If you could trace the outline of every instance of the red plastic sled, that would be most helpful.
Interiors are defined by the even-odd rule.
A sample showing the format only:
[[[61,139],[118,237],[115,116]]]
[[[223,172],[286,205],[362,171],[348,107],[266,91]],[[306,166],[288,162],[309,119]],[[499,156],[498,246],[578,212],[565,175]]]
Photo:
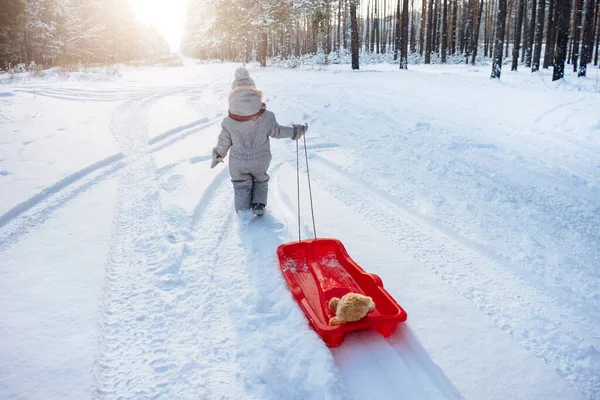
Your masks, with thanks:
[[[329,347],[335,347],[341,345],[345,332],[372,328],[376,329],[385,337],[392,335],[398,323],[406,321],[407,314],[385,289],[379,276],[365,272],[357,263],[353,261],[340,241],[335,239],[314,239],[280,245],[277,252],[282,270],[295,299],[303,310],[315,330]],[[372,297],[377,309],[361,320],[336,326],[329,326],[329,320],[333,315],[328,304],[332,297],[340,298],[348,292],[354,292]]]

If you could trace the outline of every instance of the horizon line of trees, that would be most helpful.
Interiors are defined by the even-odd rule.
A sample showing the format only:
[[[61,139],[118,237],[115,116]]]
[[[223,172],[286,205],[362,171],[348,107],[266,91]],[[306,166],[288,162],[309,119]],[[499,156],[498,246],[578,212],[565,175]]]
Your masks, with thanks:
[[[153,27],[146,27],[137,22],[127,1],[115,0],[1,0],[0,9],[0,71],[19,64],[29,65],[33,63],[45,66],[78,64],[101,64],[126,62],[171,54],[169,44]]]
[[[187,56],[203,59],[235,60],[247,62],[254,58],[264,67],[267,59],[276,57],[284,59],[322,53],[326,64],[331,55],[349,51],[352,55],[352,68],[359,69],[360,54],[392,54],[401,69],[407,68],[408,53],[419,54],[428,65],[435,55],[442,64],[448,62],[448,56],[474,64],[480,52],[492,59],[492,78],[500,78],[504,58],[512,57],[511,69],[516,70],[523,65],[533,71],[554,66],[553,80],[563,78],[566,63],[580,76],[585,76],[589,63],[597,65],[600,36],[600,0],[335,0],[192,0],[188,2],[186,28],[181,51]]]

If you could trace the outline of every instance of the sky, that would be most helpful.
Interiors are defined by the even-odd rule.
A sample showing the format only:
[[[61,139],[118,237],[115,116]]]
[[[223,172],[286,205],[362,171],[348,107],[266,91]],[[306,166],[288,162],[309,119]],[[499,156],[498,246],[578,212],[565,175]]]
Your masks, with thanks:
[[[185,0],[129,0],[133,11],[140,22],[144,24],[153,25],[157,31],[161,33],[169,43],[173,52],[179,49],[182,36],[183,36],[185,24]]]

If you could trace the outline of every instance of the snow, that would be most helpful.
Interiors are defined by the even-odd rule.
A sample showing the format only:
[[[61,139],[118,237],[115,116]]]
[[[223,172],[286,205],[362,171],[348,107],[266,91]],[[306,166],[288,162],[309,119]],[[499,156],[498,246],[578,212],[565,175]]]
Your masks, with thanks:
[[[600,303],[600,139],[600,72],[591,68],[587,77],[552,83],[550,72],[503,71],[502,81],[489,80],[490,66],[410,66],[407,72],[382,64],[352,72],[347,66],[249,69],[281,124],[308,122],[307,144],[318,236],[339,238],[360,266],[380,276],[387,290],[407,310],[408,318],[388,340],[371,331],[349,334],[340,348],[328,349],[308,324],[285,284],[275,253],[278,245],[298,239],[295,142],[274,139],[268,213],[251,223],[234,215],[227,163],[210,170],[210,154],[220,130],[235,64],[201,64],[188,60],[182,68],[121,68],[120,75],[104,79],[51,76],[1,82],[0,90],[0,398],[109,398],[380,399],[384,398],[591,399],[600,397],[600,325],[596,316]],[[306,175],[301,175],[302,237],[313,235]]]

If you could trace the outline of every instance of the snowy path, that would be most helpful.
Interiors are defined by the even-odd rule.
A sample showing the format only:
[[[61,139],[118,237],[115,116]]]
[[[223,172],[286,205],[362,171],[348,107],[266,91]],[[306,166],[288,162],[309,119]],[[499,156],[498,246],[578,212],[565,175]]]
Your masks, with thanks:
[[[597,311],[600,280],[594,265],[600,260],[597,200],[600,178],[592,134],[581,125],[580,133],[564,139],[554,132],[576,117],[587,123],[599,100],[565,91],[567,99],[535,107],[502,122],[494,112],[474,106],[489,91],[507,92],[516,88],[471,86],[474,99],[448,99],[426,84],[428,91],[404,81],[392,95],[379,90],[386,82],[380,72],[366,73],[362,82],[346,74],[276,71],[256,74],[267,90],[267,102],[282,124],[302,116],[311,124],[308,140],[319,236],[338,237],[364,268],[381,276],[389,292],[408,310],[409,320],[387,341],[371,331],[348,335],[342,347],[327,350],[292,299],[278,268],[275,251],[279,244],[295,240],[297,233],[294,143],[274,141],[268,215],[250,225],[234,216],[227,167],[209,170],[210,151],[216,139],[230,75],[227,68],[188,65],[182,72],[183,82],[157,87],[147,83],[107,89],[43,84],[14,88],[15,102],[23,106],[31,95],[67,104],[84,102],[113,106],[107,129],[118,151],[84,159],[59,180],[48,177],[44,186],[29,187],[19,199],[12,193],[2,205],[0,224],[2,267],[0,340],[15,344],[0,347],[0,398],[52,398],[87,397],[91,386],[93,398],[314,399],[594,398],[600,394]],[[303,237],[312,236],[306,188],[303,181]],[[444,79],[425,70],[417,77],[439,83]],[[81,270],[86,264],[91,270],[71,283],[72,270]],[[47,281],[58,287],[50,296],[41,295]],[[55,356],[80,352],[49,368]],[[65,336],[64,343],[43,340],[45,330],[53,337]],[[452,87],[476,78],[458,74]],[[285,91],[296,93],[293,107],[286,103]],[[42,375],[38,384],[25,389],[24,382]],[[369,101],[349,100],[360,90]],[[285,78],[297,72],[304,86]],[[541,146],[533,146],[539,136],[552,136]],[[393,105],[397,96],[406,96],[411,101]],[[170,103],[184,105],[177,110],[162,110]],[[365,111],[349,122],[345,119],[359,109]],[[82,232],[70,233],[75,218]],[[55,243],[71,243],[63,253]],[[76,313],[56,312],[66,308],[81,309]],[[541,94],[527,91],[528,101]],[[75,325],[85,334],[73,335]],[[35,363],[36,353],[46,355]]]

